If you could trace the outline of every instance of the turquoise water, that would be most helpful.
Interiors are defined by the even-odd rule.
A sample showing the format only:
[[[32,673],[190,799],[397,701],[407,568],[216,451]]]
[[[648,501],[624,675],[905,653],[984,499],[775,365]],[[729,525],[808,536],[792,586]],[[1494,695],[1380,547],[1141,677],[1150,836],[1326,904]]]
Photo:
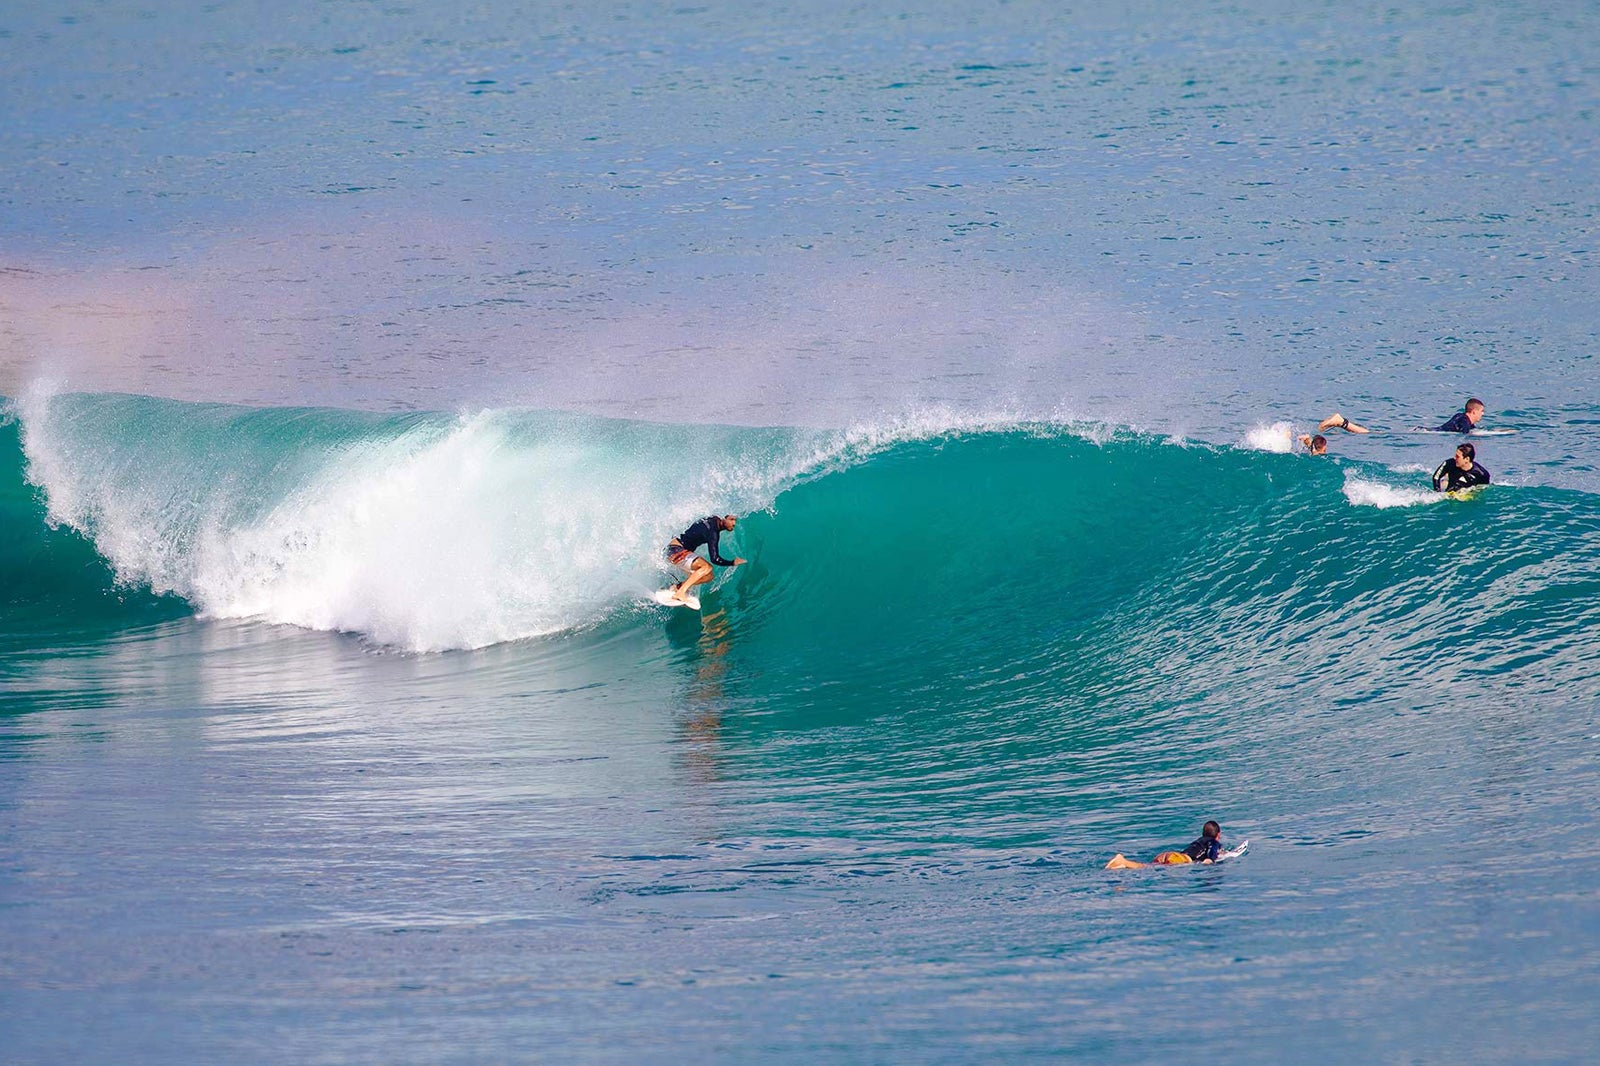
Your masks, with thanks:
[[[875,433],[715,429],[515,413],[445,418],[195,406],[129,396],[34,399],[8,452],[7,544],[8,1015],[30,1057],[46,1060],[113,1046],[134,1057],[257,1057],[263,1031],[296,1030],[270,1057],[475,1061],[486,1055],[685,1058],[715,1044],[733,1057],[1159,1053],[1275,1059],[1310,1017],[1359,1028],[1333,1058],[1440,1053],[1497,1060],[1537,1039],[1553,1059],[1580,1060],[1594,1034],[1590,846],[1598,679],[1587,640],[1600,616],[1600,503],[1583,491],[1508,487],[1459,503],[1420,491],[1416,473],[1060,425],[903,426]],[[644,604],[661,577],[656,545],[701,502],[646,495],[686,452],[742,472],[737,550],[751,560],[708,592],[700,615]],[[1183,842],[1212,815],[1251,853],[1217,869],[1105,874],[1105,858]],[[1506,1007],[1493,1041],[1450,1029],[1488,994]],[[51,475],[56,527],[18,473]]]
[[[1593,245],[1600,19],[1590,5],[989,5],[481,5],[450,12],[383,4],[125,6],[0,11],[0,166],[0,1033],[7,1062],[960,1061],[1587,1062],[1600,1038],[1600,913],[1593,872],[1600,694],[1600,494]],[[698,613],[655,607],[664,541],[702,514],[734,510],[742,568],[721,575]],[[1494,485],[1459,502],[1427,490],[1457,438],[1424,434],[1472,394],[1506,435],[1474,438]],[[1210,817],[1249,852],[1216,867],[1109,872],[1104,861],[1184,845]],[[1333,435],[1329,459],[1290,453],[1289,440],[1337,408],[1377,432]]]

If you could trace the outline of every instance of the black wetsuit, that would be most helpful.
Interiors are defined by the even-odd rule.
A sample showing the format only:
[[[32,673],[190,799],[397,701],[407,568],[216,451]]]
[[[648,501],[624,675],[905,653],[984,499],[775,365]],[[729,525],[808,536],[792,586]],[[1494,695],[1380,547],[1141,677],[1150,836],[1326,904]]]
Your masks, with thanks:
[[[1452,492],[1490,483],[1490,473],[1475,460],[1470,470],[1464,471],[1459,468],[1452,457],[1440,465],[1433,475],[1433,483],[1437,492]]]
[[[1208,860],[1213,862],[1217,861],[1220,855],[1220,844],[1218,839],[1203,836],[1184,848],[1182,852],[1194,862],[1200,862]]]
[[[1468,433],[1475,427],[1464,410],[1457,413],[1437,429],[1438,432]]]
[[[719,552],[719,541],[722,530],[720,517],[713,515],[700,519],[691,525],[668,545],[667,551],[669,558],[681,551],[693,551],[703,545],[707,546],[709,561],[717,566],[728,567],[735,565],[733,561],[722,557]]]

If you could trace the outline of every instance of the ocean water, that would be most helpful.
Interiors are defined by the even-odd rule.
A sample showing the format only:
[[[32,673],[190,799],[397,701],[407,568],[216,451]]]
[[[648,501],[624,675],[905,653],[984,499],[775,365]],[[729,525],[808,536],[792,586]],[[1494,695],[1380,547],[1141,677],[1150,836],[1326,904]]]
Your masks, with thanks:
[[[1600,1039],[1600,714],[1600,382],[1595,315],[1600,11],[1591,4],[698,4],[108,3],[0,7],[0,659],[0,1056],[13,1063],[842,1061],[1589,1062]],[[718,576],[698,613],[653,606],[665,541],[704,513],[738,512],[730,549],[750,562]],[[1489,407],[1477,450],[1495,484],[1465,501],[1432,494],[1427,475],[1459,439],[1427,432],[1475,395]],[[1184,845],[1209,817],[1249,851],[1218,866],[1105,872],[1106,859]],[[1309,458],[1292,441],[1335,409],[1372,428]]]

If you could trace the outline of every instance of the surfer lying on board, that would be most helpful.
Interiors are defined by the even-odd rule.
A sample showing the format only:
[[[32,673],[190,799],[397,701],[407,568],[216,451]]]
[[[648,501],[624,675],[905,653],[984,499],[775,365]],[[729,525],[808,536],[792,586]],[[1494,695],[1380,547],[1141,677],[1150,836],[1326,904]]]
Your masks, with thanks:
[[[1438,432],[1468,433],[1472,431],[1482,419],[1484,412],[1484,405],[1481,400],[1474,398],[1469,398],[1466,402],[1462,411],[1455,414],[1445,423],[1437,428]]]
[[[1215,863],[1221,854],[1220,840],[1221,834],[1220,825],[1215,821],[1207,821],[1203,827],[1201,837],[1180,851],[1164,851],[1156,855],[1149,864],[1127,859],[1119,852],[1107,864],[1105,869],[1123,869],[1140,868],[1152,865],[1177,865],[1193,863]]]
[[[1440,492],[1454,492],[1490,483],[1490,473],[1475,461],[1475,449],[1471,443],[1463,443],[1457,447],[1454,456],[1440,465],[1433,474],[1433,487]]]
[[[668,543],[666,551],[669,561],[687,572],[687,577],[667,590],[680,602],[687,602],[692,589],[711,580],[714,574],[713,566],[735,567],[747,561],[742,558],[726,559],[718,552],[721,533],[734,531],[737,519],[733,514],[719,516],[707,516],[697,521]],[[693,553],[703,545],[707,548],[709,561]]]

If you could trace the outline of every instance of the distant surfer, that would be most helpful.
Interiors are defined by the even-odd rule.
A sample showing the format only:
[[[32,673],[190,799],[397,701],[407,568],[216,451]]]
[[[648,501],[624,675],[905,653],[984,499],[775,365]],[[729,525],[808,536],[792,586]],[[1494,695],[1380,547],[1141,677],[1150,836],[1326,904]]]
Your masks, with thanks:
[[[1433,474],[1433,485],[1435,490],[1441,492],[1454,492],[1490,483],[1490,474],[1483,466],[1476,462],[1474,446],[1470,443],[1464,443],[1458,446],[1453,457],[1442,463]]]
[[[1462,411],[1458,412],[1445,423],[1437,428],[1436,432],[1462,433],[1470,433],[1482,419],[1484,412],[1484,405],[1481,400],[1474,398],[1469,398],[1466,402]]]
[[[1146,867],[1152,865],[1178,865],[1194,863],[1215,863],[1221,856],[1221,827],[1216,821],[1207,821],[1202,828],[1202,836],[1180,851],[1164,851],[1156,855],[1149,864],[1127,859],[1119,852],[1107,864],[1105,869],[1129,869]]]
[[[672,539],[666,547],[667,558],[674,565],[686,571],[687,575],[682,581],[667,588],[673,599],[683,603],[691,603],[691,591],[694,587],[711,581],[714,574],[713,566],[735,567],[746,562],[743,558],[726,559],[719,553],[720,534],[735,530],[737,520],[734,515],[708,516],[693,523],[682,533]],[[694,552],[702,546],[706,546],[709,562]]]

